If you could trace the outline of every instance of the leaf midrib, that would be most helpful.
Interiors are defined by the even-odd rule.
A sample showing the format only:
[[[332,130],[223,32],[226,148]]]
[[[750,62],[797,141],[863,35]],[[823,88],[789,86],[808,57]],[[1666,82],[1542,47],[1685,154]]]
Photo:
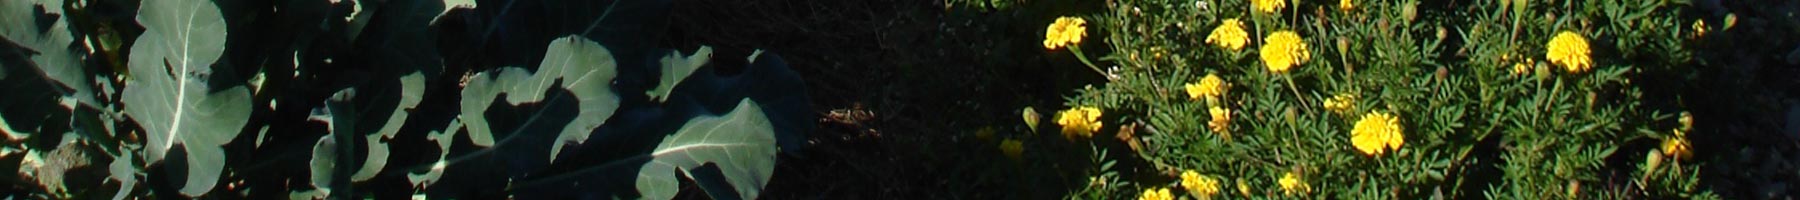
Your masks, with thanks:
[[[176,31],[181,39],[181,43],[177,44],[180,48],[178,55],[181,63],[178,70],[172,74],[177,80],[173,86],[176,90],[175,96],[176,101],[172,108],[173,112],[171,125],[168,129],[168,134],[165,145],[162,149],[169,149],[178,141],[174,140],[182,133],[177,132],[182,124],[183,118],[185,114],[186,84],[189,80],[188,73],[191,61],[190,51],[193,26],[197,14],[189,12],[185,17],[185,22],[182,29]],[[188,10],[198,10],[198,4],[190,4]],[[182,18],[182,13],[176,11],[175,16],[177,19]]]
[[[750,143],[701,143],[699,144],[688,144],[653,152],[652,155],[660,157],[669,154],[685,152],[691,149],[710,148],[723,148],[745,146],[750,146]]]

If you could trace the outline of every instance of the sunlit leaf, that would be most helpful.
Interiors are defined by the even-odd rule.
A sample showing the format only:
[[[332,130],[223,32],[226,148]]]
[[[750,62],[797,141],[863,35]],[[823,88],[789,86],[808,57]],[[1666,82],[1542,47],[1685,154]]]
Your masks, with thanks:
[[[756,199],[773,171],[777,151],[775,141],[775,131],[768,118],[754,101],[745,98],[732,111],[721,116],[709,116],[697,117],[687,122],[680,130],[664,139],[650,155],[655,158],[639,170],[636,186],[646,199],[672,199],[679,190],[676,173],[677,169],[687,177],[695,177],[696,168],[708,163],[714,164],[732,188],[716,188],[706,184],[700,184],[709,195],[716,198]],[[727,191],[737,191],[737,196],[730,196]]]
[[[468,126],[470,137],[473,143],[480,146],[494,146],[496,142],[493,137],[495,132],[512,132],[509,137],[532,133],[517,133],[518,130],[495,130],[490,127],[485,116],[488,106],[502,94],[506,94],[506,104],[517,105],[530,102],[543,102],[548,100],[545,94],[552,88],[564,88],[578,101],[579,112],[568,124],[564,125],[551,146],[548,157],[553,160],[565,144],[584,142],[589,134],[608,119],[618,107],[619,100],[610,87],[616,72],[616,61],[607,49],[590,40],[574,36],[554,40],[548,48],[544,60],[534,73],[528,74],[523,69],[515,67],[502,68],[496,71],[476,73],[462,92],[462,115],[459,119]],[[531,114],[538,117],[543,111]],[[556,96],[555,98],[566,98],[569,96]]]
[[[690,75],[697,69],[705,65],[711,57],[712,51],[710,47],[703,46],[693,54],[683,58],[677,51],[668,55],[661,59],[661,75],[658,85],[646,92],[652,99],[658,102],[666,102],[668,97],[675,87]]]
[[[177,144],[182,144],[187,156],[185,166],[187,170],[186,182],[179,191],[184,195],[197,196],[205,194],[217,184],[226,159],[221,147],[236,137],[249,118],[251,104],[249,91],[243,87],[211,88],[207,82],[212,72],[209,68],[224,51],[225,24],[218,8],[207,0],[144,1],[137,19],[146,29],[132,45],[129,67],[133,72],[121,95],[126,113],[144,129],[148,141],[144,151],[147,164],[162,161],[166,153]]]
[[[28,56],[33,64],[49,78],[73,90],[64,92],[64,96],[69,96],[84,104],[97,104],[93,89],[87,86],[90,82],[89,76],[78,57],[82,54],[71,47],[75,43],[74,35],[70,32],[66,13],[61,15],[39,32],[38,20],[41,15],[34,9],[42,6],[48,15],[60,12],[63,4],[61,0],[44,1],[22,0],[10,0],[0,3],[0,28],[0,39],[9,40],[35,52],[37,54]],[[0,79],[4,79],[9,74],[0,68]]]

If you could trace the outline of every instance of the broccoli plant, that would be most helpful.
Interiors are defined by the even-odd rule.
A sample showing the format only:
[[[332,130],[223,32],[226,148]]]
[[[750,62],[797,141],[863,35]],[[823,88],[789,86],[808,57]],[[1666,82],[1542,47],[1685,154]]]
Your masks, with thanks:
[[[41,198],[112,198],[145,197],[338,199],[408,195],[436,198],[674,198],[686,179],[717,199],[755,199],[770,179],[780,151],[793,151],[812,118],[804,83],[776,54],[755,49],[746,57],[719,58],[710,46],[687,52],[633,41],[657,36],[669,6],[667,1],[619,2],[603,5],[576,4],[607,11],[600,15],[535,16],[568,20],[587,29],[545,32],[504,23],[469,29],[470,14],[505,9],[464,1],[387,2],[376,1],[217,2],[206,0],[144,1],[131,6],[117,2],[33,0],[0,2],[0,37],[6,40],[0,74],[9,95],[0,99],[0,134],[6,135],[0,155],[39,186],[25,196]],[[538,49],[542,54],[525,53],[455,58],[490,41],[475,34],[497,34],[508,49]],[[108,21],[87,12],[131,7],[135,21]],[[107,38],[127,37],[128,49]],[[534,65],[510,62],[534,58]],[[106,29],[123,25],[143,29]],[[519,20],[495,16],[494,21]]]

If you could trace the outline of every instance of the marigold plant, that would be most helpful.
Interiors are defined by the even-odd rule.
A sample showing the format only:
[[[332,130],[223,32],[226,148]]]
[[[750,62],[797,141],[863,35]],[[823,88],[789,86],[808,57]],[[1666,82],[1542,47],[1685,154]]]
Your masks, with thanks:
[[[1094,36],[1104,37],[1106,72],[1106,81],[1063,80],[1081,85],[1061,100],[1065,106],[1098,108],[1110,112],[1106,120],[1135,125],[1119,127],[1119,131],[1136,133],[1129,139],[1088,144],[1100,149],[1115,148],[1127,157],[1107,157],[1125,162],[1104,173],[1130,174],[1115,182],[1139,187],[1083,189],[1073,196],[1102,199],[1135,198],[1144,187],[1189,187],[1196,177],[1243,177],[1218,189],[1249,199],[1290,197],[1330,199],[1608,199],[1713,198],[1711,191],[1697,185],[1695,162],[1646,163],[1650,160],[1704,160],[1688,134],[1704,130],[1679,129],[1681,138],[1668,130],[1687,126],[1665,108],[1685,108],[1679,91],[1647,92],[1649,85],[1670,85],[1698,66],[1690,46],[1701,40],[1684,39],[1692,16],[1681,14],[1687,5],[1654,1],[1547,3],[1520,1],[1455,2],[1452,6],[1418,1],[1337,1],[1294,4],[1285,0],[1219,1],[1117,0],[1089,15]],[[1730,33],[1713,30],[1710,36]],[[1184,189],[1191,194],[1206,190]]]
[[[1213,196],[1219,192],[1220,182],[1215,178],[1202,175],[1195,171],[1191,170],[1186,170],[1181,175],[1181,186],[1190,194],[1197,197],[1205,198]]]

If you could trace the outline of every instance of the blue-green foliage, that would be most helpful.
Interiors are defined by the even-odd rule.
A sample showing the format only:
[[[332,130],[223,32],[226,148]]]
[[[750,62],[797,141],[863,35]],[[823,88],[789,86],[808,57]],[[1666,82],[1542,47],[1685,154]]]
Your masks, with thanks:
[[[813,116],[803,82],[777,55],[758,50],[748,55],[664,49],[654,43],[667,22],[668,1],[566,2],[556,9],[606,8],[606,12],[551,15],[509,5],[477,6],[474,1],[441,2],[325,1],[222,2],[200,0],[142,2],[140,12],[139,21],[148,31],[134,38],[130,51],[106,44],[86,45],[72,38],[120,36],[68,31],[67,21],[59,18],[51,24],[32,23],[78,9],[57,0],[1,2],[0,38],[22,46],[0,46],[0,79],[7,97],[0,97],[1,162],[18,164],[16,155],[71,149],[86,157],[51,159],[86,162],[85,174],[108,174],[65,184],[47,174],[73,169],[4,165],[44,180],[33,193],[42,198],[105,198],[148,197],[347,199],[409,194],[438,198],[671,198],[679,190],[677,177],[689,177],[715,199],[754,199],[770,178],[777,153],[796,149]],[[470,25],[457,12],[491,15],[494,25]],[[259,6],[275,7],[281,15],[268,18],[242,18]],[[159,16],[198,16],[200,26],[184,26],[197,21],[162,20]],[[469,49],[490,47],[507,53],[468,56]],[[113,54],[130,54],[130,67],[111,59]],[[444,38],[480,38],[476,41],[445,42]],[[560,20],[554,25],[535,24],[545,18]],[[96,9],[135,5],[95,4]],[[275,26],[286,32],[265,32]]]

